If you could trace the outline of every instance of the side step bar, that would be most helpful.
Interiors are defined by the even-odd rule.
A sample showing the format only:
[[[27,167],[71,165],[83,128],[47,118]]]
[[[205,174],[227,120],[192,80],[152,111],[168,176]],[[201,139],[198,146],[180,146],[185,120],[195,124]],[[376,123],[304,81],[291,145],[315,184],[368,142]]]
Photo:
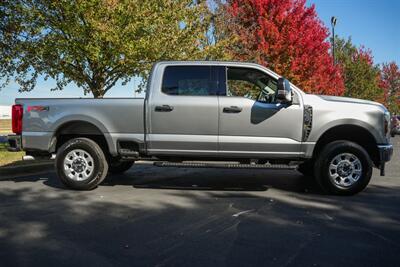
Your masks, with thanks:
[[[196,168],[220,168],[243,169],[278,169],[295,170],[297,167],[297,165],[275,164],[243,164],[237,163],[217,162],[183,162],[179,163],[171,162],[164,162],[154,162],[154,166],[161,167],[173,167]]]
[[[38,156],[28,155],[24,155],[22,158],[23,161],[27,161],[40,160],[54,160],[56,158],[56,154],[52,154],[48,156]]]

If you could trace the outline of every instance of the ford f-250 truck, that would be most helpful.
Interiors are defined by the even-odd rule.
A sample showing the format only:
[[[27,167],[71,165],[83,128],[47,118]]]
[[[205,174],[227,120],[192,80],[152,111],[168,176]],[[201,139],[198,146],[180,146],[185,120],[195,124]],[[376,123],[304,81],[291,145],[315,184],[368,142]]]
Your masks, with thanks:
[[[297,169],[304,174],[314,178],[327,193],[347,195],[354,194],[364,189],[369,183],[374,165],[384,174],[385,162],[390,160],[393,150],[390,140],[390,114],[384,106],[374,102],[349,98],[306,94],[283,77],[262,66],[253,63],[196,61],[192,62],[159,62],[154,65],[149,78],[145,98],[87,99],[17,99],[12,109],[12,122],[15,135],[9,136],[10,150],[26,150],[26,157],[39,158],[54,156],[57,175],[68,188],[84,190],[94,189],[105,178],[108,172],[125,172],[138,160],[151,160],[159,167],[201,167]]]

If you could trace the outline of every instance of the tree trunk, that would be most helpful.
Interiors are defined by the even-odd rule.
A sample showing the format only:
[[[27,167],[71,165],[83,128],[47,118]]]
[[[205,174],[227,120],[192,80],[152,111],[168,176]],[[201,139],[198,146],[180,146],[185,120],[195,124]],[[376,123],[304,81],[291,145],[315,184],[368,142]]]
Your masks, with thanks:
[[[105,91],[104,93],[104,88],[100,87],[96,87],[94,88],[90,88],[91,91],[95,99],[96,98],[103,98]]]
[[[103,98],[103,97],[105,93],[105,74],[100,72],[98,73],[94,73],[94,74],[91,80],[90,89],[93,94],[94,98]]]

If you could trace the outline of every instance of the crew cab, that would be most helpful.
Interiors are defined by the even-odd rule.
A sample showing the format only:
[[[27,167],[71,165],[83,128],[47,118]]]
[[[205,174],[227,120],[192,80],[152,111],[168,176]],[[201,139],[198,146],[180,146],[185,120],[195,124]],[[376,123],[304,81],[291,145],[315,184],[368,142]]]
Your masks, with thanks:
[[[286,79],[264,67],[253,63],[199,61],[187,62],[157,62],[150,73],[144,98],[64,99],[16,99],[12,112],[13,135],[9,136],[10,149],[14,151],[25,150],[28,157],[37,159],[55,157],[55,168],[60,179],[68,188],[80,190],[91,190],[103,181],[108,172],[123,172],[129,169],[136,160],[152,160],[156,166],[165,167],[263,168],[270,169],[296,169],[306,175],[314,177],[317,183],[327,192],[333,194],[351,195],[363,190],[370,181],[373,167],[379,168],[384,176],[385,162],[390,161],[393,151],[390,141],[390,114],[383,105],[370,101],[341,97],[306,94]]]

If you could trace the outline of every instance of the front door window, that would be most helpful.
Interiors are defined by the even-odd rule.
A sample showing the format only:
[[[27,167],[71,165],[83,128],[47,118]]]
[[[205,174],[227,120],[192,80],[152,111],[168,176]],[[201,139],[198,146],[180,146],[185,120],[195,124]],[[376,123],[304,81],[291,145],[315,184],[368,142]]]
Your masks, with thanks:
[[[256,101],[266,103],[275,103],[276,99],[277,81],[266,74],[260,71],[254,69],[244,68],[237,68],[227,67],[227,96],[235,96],[244,97]]]

